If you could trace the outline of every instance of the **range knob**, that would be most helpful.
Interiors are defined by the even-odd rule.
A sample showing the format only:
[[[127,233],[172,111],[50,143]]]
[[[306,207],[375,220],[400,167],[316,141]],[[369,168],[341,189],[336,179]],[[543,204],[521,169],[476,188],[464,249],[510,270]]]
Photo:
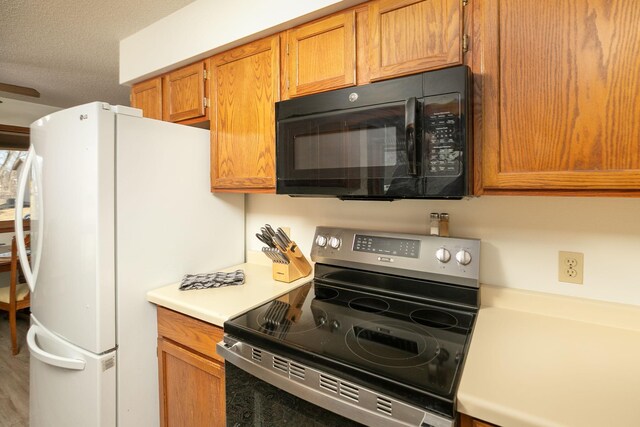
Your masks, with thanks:
[[[318,235],[316,238],[315,242],[318,246],[323,247],[325,247],[327,243],[327,237],[323,235]]]
[[[443,248],[439,248],[436,252],[436,258],[439,262],[444,263],[446,263],[450,261],[451,255],[449,251],[447,249]]]
[[[331,236],[328,242],[330,247],[337,249],[341,246],[341,241],[339,238]]]
[[[464,250],[460,250],[456,255],[456,261],[461,265],[468,265],[472,260],[471,254],[468,251]]]

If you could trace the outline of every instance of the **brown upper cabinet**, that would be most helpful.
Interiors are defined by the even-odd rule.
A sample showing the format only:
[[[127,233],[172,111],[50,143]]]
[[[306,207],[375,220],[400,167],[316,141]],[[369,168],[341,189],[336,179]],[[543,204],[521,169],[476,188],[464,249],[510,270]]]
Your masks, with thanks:
[[[275,102],[279,100],[279,82],[280,43],[279,34],[215,55],[211,60],[212,79],[211,88],[212,99],[211,134],[211,183],[213,191],[260,192],[274,192],[275,186]]]
[[[476,192],[488,194],[511,193],[602,195],[622,195],[640,192],[640,57],[637,52],[640,41],[640,1],[576,0],[568,2],[485,0],[472,3],[475,32],[471,51],[476,91],[475,96]]]
[[[439,68],[462,64],[462,16],[462,0],[377,0],[369,3],[369,69],[371,81],[378,80]]]
[[[133,85],[131,92],[131,106],[142,109],[144,117],[167,121],[189,124],[201,122],[209,120],[209,111],[207,98],[209,90],[206,75],[208,60],[204,60],[179,69],[158,77]]]
[[[206,66],[207,61],[201,61],[166,74],[164,78],[163,99],[163,117],[165,121],[178,122],[183,122],[187,120],[196,121],[206,120],[208,111],[207,105]]]
[[[158,77],[139,83],[133,86],[131,92],[131,106],[143,110],[143,116],[152,119],[162,120],[162,77]]]
[[[283,36],[284,64],[283,77],[285,88],[284,98],[292,97],[356,85],[356,36],[355,29],[356,21],[354,9],[286,31]]]

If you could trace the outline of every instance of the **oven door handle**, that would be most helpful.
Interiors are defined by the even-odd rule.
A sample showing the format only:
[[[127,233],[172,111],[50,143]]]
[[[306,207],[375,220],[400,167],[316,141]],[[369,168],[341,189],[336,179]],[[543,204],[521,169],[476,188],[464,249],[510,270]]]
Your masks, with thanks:
[[[223,341],[221,341],[216,344],[216,353],[220,356],[227,360],[236,360],[237,356],[236,354],[241,346],[241,342],[233,340],[234,341],[230,343]],[[228,337],[227,340],[231,341]]]
[[[416,120],[417,104],[415,96],[405,100],[405,138],[407,159],[408,173],[409,176],[418,176],[417,159],[417,144],[416,140],[417,136],[416,127]]]

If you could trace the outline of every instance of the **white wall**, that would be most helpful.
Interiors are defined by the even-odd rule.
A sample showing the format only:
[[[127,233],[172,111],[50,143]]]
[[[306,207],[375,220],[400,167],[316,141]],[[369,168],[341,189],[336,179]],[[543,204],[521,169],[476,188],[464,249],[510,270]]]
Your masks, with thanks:
[[[366,0],[238,0],[234,1],[218,0],[196,0],[196,1],[142,30],[120,41],[120,84],[130,84],[211,55],[276,32],[364,1]]]
[[[308,257],[316,225],[337,226],[427,234],[427,218],[430,212],[448,212],[450,216],[450,235],[482,239],[481,283],[629,304],[640,305],[640,199],[604,198],[578,198],[489,196],[459,201],[425,201],[363,202],[267,195],[248,195],[246,207],[246,246],[248,250],[259,250],[261,244],[254,235],[265,222],[275,226],[289,226],[293,237]],[[584,252],[584,285],[565,284],[557,281],[558,250]]]

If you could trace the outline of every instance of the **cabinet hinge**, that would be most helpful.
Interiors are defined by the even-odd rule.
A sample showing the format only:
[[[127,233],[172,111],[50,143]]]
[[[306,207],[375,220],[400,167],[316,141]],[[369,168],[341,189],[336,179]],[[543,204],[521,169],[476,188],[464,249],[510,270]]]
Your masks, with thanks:
[[[203,100],[203,106],[206,108],[210,106],[209,103],[208,98],[204,97]]]
[[[462,3],[463,6],[467,6],[469,2],[469,0],[463,0]]]
[[[207,80],[208,78],[208,74],[206,69],[204,70],[203,71],[203,76],[204,80]]]
[[[463,53],[468,52],[469,48],[469,36],[466,34],[464,34],[462,40],[462,49]]]
[[[286,47],[286,54],[288,57],[289,53],[289,45],[287,42]]]
[[[286,87],[287,91],[289,90],[289,86],[290,86],[289,82],[289,78],[287,78],[286,81]]]

